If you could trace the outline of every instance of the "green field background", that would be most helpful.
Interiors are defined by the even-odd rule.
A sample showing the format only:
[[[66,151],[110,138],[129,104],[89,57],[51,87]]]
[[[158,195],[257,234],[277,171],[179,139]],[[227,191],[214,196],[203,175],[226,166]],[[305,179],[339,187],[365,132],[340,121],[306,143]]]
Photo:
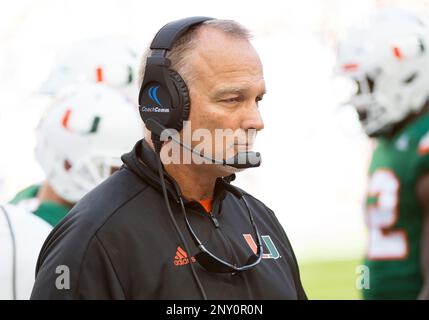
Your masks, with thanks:
[[[300,263],[300,268],[302,283],[309,299],[324,300],[336,299],[345,300],[352,300],[361,299],[360,292],[355,285],[357,276],[356,271],[356,267],[362,262],[356,259],[354,260],[346,260],[324,261],[306,262]]]

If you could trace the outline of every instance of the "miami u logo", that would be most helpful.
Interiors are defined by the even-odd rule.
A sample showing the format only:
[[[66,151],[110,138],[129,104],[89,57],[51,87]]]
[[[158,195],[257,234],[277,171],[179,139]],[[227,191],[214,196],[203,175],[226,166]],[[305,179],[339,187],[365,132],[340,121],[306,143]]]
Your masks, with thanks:
[[[261,238],[263,242],[268,250],[268,253],[264,253],[262,258],[265,259],[277,259],[281,257],[279,253],[270,236],[268,235],[262,235]],[[243,234],[243,236],[246,241],[251,249],[256,255],[257,251],[257,246],[251,234]]]
[[[62,119],[62,126],[67,130],[78,133],[79,134],[86,135],[96,133],[98,129],[101,119],[99,116],[95,116],[93,119],[91,124],[87,130],[75,130],[71,128],[69,124],[72,111],[71,109],[67,109]]]

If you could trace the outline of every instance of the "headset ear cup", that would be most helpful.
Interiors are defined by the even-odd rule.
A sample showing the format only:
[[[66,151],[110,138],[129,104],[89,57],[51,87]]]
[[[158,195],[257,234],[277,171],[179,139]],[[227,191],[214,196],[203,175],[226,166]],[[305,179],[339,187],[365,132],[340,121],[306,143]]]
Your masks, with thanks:
[[[188,88],[185,82],[179,74],[175,71],[170,69],[169,71],[171,80],[173,81],[180,97],[181,104],[180,108],[182,109],[180,113],[181,117],[180,117],[179,121],[175,127],[176,130],[180,131],[183,127],[183,121],[184,121],[188,120],[190,112],[190,100]]]

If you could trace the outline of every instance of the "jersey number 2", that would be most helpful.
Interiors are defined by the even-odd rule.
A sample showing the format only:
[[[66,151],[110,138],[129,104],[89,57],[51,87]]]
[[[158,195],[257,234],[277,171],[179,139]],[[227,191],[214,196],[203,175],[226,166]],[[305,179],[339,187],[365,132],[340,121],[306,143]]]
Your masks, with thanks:
[[[398,179],[392,171],[387,169],[379,169],[370,177],[367,197],[375,199],[375,204],[367,205],[366,217],[366,221],[369,231],[369,237],[367,257],[370,260],[398,260],[406,258],[408,251],[407,237],[404,230],[394,229],[394,226],[398,219],[399,211],[399,198],[400,184]]]

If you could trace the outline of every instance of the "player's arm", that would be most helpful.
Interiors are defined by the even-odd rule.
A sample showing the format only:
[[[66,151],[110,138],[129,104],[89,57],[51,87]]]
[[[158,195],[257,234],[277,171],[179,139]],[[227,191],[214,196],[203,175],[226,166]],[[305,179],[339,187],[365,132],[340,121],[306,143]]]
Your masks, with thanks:
[[[417,187],[417,196],[421,205],[422,205],[423,219],[421,251],[421,259],[422,269],[424,280],[424,284],[422,289],[417,299],[429,299],[429,174],[425,174],[418,182]]]

